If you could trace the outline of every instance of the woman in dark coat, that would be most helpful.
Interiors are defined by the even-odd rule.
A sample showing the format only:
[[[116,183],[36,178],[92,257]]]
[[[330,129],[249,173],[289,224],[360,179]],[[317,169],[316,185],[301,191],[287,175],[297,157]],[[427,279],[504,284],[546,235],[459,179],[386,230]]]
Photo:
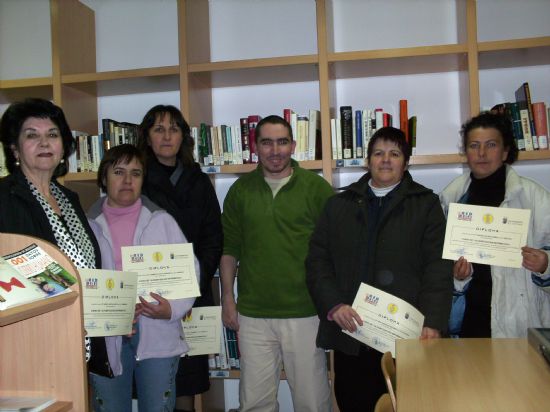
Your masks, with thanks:
[[[355,332],[357,324],[362,325],[362,319],[351,306],[362,282],[401,298],[421,311],[425,317],[421,339],[439,338],[446,330],[452,296],[452,263],[441,258],[446,224],[438,198],[431,190],[415,182],[407,170],[410,150],[402,131],[391,127],[383,127],[374,134],[368,145],[368,173],[328,201],[310,240],[310,248],[306,263],[306,282],[320,317],[317,346],[334,350],[335,393],[338,406],[342,412],[373,410],[377,400],[386,389],[380,365],[381,354],[341,331]]]
[[[194,307],[214,305],[211,283],[218,266],[222,250],[222,241],[221,212],[214,188],[208,176],[201,171],[200,167],[193,159],[193,140],[190,134],[190,127],[177,107],[166,105],[157,105],[149,110],[144,117],[139,129],[139,139],[138,146],[147,154],[147,171],[142,192],[154,202],[173,216],[188,240],[192,243],[201,268],[200,285],[201,296],[197,298]],[[181,357],[176,383],[177,393],[176,411],[194,410],[194,395],[209,390],[208,361],[207,355]]]

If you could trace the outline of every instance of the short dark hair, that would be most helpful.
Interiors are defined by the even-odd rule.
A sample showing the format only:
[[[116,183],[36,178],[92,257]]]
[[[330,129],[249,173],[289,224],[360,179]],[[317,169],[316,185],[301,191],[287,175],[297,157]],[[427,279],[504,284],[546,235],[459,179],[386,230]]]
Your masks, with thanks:
[[[375,143],[379,140],[389,141],[392,142],[400,149],[404,156],[405,162],[409,161],[411,154],[411,148],[406,140],[405,133],[399,129],[392,127],[383,127],[378,129],[369,140],[367,150],[367,156],[368,160],[370,160]]]
[[[268,124],[272,124],[276,125],[278,124],[282,125],[287,129],[290,139],[293,140],[293,136],[292,129],[289,123],[283,118],[277,115],[270,115],[260,120],[256,126],[255,141],[257,142],[261,135],[261,129],[263,125]]]
[[[508,150],[508,155],[504,163],[511,164],[515,162],[518,157],[518,150],[515,138],[514,139],[512,122],[509,116],[501,114],[497,114],[489,112],[483,112],[472,118],[462,125],[460,133],[462,138],[462,149],[465,153],[467,146],[469,133],[474,129],[481,128],[487,129],[492,128],[497,130],[500,134],[502,138],[504,148]]]
[[[142,165],[143,171],[143,176],[145,176],[146,171],[144,154],[140,149],[133,145],[129,144],[122,144],[113,147],[106,152],[103,157],[99,166],[97,174],[97,183],[101,190],[105,192],[107,191],[106,183],[107,179],[107,174],[110,167],[114,167],[121,163],[127,164],[128,163],[135,159]]]
[[[170,105],[156,105],[149,110],[145,115],[139,127],[138,140],[138,147],[145,153],[147,157],[155,155],[148,143],[149,131],[154,125],[157,117],[162,117],[169,115],[171,121],[175,122],[182,132],[182,142],[179,151],[179,158],[184,166],[191,166],[194,162],[193,151],[194,141],[191,135],[191,129],[180,110],[174,106]]]
[[[5,156],[7,169],[11,174],[16,168],[16,159],[11,146],[19,147],[19,138],[23,124],[27,119],[32,118],[49,119],[58,127],[61,135],[63,148],[63,155],[64,163],[60,163],[53,172],[55,177],[62,176],[67,173],[67,165],[69,156],[75,151],[75,141],[62,109],[51,102],[47,100],[39,98],[29,98],[22,101],[16,102],[11,104],[4,113],[0,121],[0,140],[2,143]]]

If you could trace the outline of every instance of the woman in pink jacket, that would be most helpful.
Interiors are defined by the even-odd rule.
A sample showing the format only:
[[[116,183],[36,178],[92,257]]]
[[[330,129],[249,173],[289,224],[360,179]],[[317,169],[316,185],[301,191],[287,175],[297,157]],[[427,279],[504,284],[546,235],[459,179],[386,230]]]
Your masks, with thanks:
[[[109,360],[115,377],[111,379],[90,373],[90,380],[93,387],[93,407],[96,412],[105,411],[132,412],[132,381],[135,376],[139,410],[151,412],[172,411],[175,403],[175,377],[180,355],[188,351],[182,328],[181,319],[191,309],[195,298],[168,300],[157,294],[151,293],[154,302],[150,303],[141,298],[141,303],[136,305],[137,331],[132,337],[120,336],[105,338]],[[186,239],[176,222],[170,215],[141,194],[145,163],[141,152],[134,146],[125,144],[112,148],[105,155],[98,170],[98,185],[108,195],[100,199],[92,206],[88,214],[91,226],[100,246],[103,268],[122,270],[121,246],[187,243]],[[198,278],[200,272],[198,262],[195,258],[195,270]]]

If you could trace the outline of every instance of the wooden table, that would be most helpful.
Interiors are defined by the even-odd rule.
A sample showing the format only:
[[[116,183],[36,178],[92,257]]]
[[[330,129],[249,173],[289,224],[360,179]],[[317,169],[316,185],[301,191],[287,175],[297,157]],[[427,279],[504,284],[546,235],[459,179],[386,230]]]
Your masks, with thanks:
[[[539,353],[529,346],[527,339],[437,339],[435,340],[398,340],[396,344],[397,402],[397,412],[418,411],[452,412],[483,411],[550,411],[550,367]]]

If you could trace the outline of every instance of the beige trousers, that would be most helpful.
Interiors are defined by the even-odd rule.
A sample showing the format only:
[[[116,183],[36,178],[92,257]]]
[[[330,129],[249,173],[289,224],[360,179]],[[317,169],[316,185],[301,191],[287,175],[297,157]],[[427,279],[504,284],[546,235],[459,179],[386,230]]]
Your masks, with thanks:
[[[332,412],[331,395],[328,378],[325,351],[316,347],[315,341],[319,322],[318,317],[281,319],[261,318],[253,318],[239,315],[239,331],[238,335],[241,358],[240,393],[240,412],[276,412],[280,409],[277,400],[281,366],[283,365],[290,389],[295,412]]]

